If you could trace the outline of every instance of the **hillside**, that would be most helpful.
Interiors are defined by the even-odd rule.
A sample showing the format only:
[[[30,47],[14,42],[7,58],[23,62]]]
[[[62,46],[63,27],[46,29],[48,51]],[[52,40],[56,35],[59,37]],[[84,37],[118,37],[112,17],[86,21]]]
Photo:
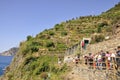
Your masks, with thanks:
[[[17,53],[18,49],[17,47],[14,47],[10,49],[1,53],[0,54],[2,56],[13,56]]]
[[[26,41],[20,43],[20,47],[18,52],[15,56],[13,61],[9,67],[7,67],[6,71],[1,80],[41,80],[41,78],[48,76],[45,74],[50,74],[50,80],[64,80],[64,77],[66,73],[70,71],[70,69],[66,64],[60,65],[57,64],[58,57],[64,55],[66,50],[76,44],[80,42],[83,38],[84,37],[90,37],[92,40],[91,45],[97,44],[101,43],[105,41],[105,37],[108,36],[111,38],[109,39],[113,39],[114,36],[118,37],[120,36],[115,36],[119,34],[120,15],[120,3],[116,5],[111,9],[105,12],[98,16],[91,16],[93,15],[87,16],[83,16],[71,19],[64,22],[59,23],[61,24],[57,24],[52,28],[47,30],[47,29],[40,33],[35,36],[37,37],[28,36]],[[113,47],[117,46],[117,44],[116,43]],[[109,41],[106,41],[106,43],[109,43]],[[79,50],[79,54],[81,54],[80,52]]]

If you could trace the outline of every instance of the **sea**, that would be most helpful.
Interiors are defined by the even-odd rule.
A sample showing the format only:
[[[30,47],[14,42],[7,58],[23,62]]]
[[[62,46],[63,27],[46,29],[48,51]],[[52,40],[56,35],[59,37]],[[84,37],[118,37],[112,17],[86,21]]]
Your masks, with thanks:
[[[3,75],[6,67],[9,66],[9,65],[11,62],[13,58],[13,56],[0,56],[0,76]]]

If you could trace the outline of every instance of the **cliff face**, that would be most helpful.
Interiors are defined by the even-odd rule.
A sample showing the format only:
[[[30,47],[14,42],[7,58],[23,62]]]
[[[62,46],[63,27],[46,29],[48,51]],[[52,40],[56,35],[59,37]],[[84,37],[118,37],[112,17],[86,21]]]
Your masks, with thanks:
[[[17,53],[19,48],[15,47],[14,47],[10,49],[1,53],[0,55],[3,56],[13,56]]]
[[[19,50],[15,56],[13,61],[9,67],[7,69],[1,80],[40,80],[44,77],[45,77],[47,73],[50,73],[51,74],[50,79],[53,80],[63,80],[62,76],[68,71],[68,67],[65,64],[60,66],[57,64],[58,56],[64,55],[64,51],[65,52],[67,48],[70,48],[77,43],[79,43],[82,39],[84,37],[90,37],[97,33],[97,34],[101,36],[94,36],[95,38],[91,41],[93,41],[92,44],[91,44],[89,50],[93,50],[96,52],[98,51],[95,49],[108,49],[110,46],[110,48],[115,47],[120,44],[119,43],[118,41],[119,39],[119,35],[115,37],[117,38],[116,40],[113,38],[112,37],[115,35],[119,34],[119,29],[115,29],[119,26],[115,26],[120,23],[120,4],[117,4],[115,7],[102,14],[98,16],[87,16],[81,17],[63,22],[54,26],[54,28],[48,30],[44,30],[44,31],[36,35],[36,37],[28,36],[27,35],[27,39],[25,42],[21,42],[20,45]],[[105,41],[104,37],[109,36],[112,38],[109,40]],[[109,43],[113,43],[113,45],[108,45]],[[114,41],[117,41],[115,44]],[[104,47],[109,46],[106,48]],[[94,48],[92,49],[90,49],[90,48]]]

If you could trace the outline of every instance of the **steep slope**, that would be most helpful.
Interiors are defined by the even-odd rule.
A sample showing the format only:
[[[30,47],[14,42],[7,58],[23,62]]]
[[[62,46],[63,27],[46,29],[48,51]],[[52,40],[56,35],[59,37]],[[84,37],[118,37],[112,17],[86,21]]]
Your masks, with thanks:
[[[70,70],[68,68],[66,65],[67,64],[59,65],[58,66],[57,61],[59,56],[63,56],[67,48],[71,47],[72,46],[81,41],[83,37],[96,37],[92,34],[97,34],[101,36],[95,38],[92,40],[92,44],[104,41],[105,36],[111,36],[111,37],[116,34],[116,28],[118,24],[120,21],[120,4],[117,4],[115,7],[102,14],[98,16],[88,16],[80,17],[75,19],[69,20],[65,22],[60,23],[55,25],[54,28],[48,30],[44,30],[44,31],[36,35],[36,37],[28,36],[26,41],[20,43],[20,47],[18,52],[15,56],[13,61],[9,67],[8,66],[4,76],[0,79],[3,80],[38,80],[44,77],[44,78],[48,75],[46,74],[50,74],[50,79],[53,80],[63,80],[63,75]]]

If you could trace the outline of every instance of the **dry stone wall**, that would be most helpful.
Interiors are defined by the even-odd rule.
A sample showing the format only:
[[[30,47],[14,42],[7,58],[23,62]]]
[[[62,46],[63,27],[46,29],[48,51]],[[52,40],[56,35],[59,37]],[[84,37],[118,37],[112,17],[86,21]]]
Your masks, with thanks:
[[[96,53],[102,50],[107,51],[112,51],[113,52],[116,47],[117,49],[117,46],[120,46],[120,34],[118,34],[109,40],[97,43],[98,44],[91,44],[87,46],[87,49],[82,51],[83,53],[84,54],[92,52],[90,53]]]

